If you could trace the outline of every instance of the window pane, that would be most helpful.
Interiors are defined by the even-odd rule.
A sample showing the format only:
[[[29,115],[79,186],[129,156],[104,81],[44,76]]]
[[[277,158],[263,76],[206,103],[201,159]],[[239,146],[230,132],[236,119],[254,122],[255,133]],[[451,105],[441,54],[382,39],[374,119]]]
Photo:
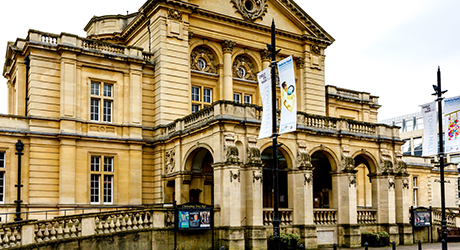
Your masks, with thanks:
[[[90,196],[91,194],[90,201],[92,203],[98,203],[100,202],[99,198],[100,194],[100,176],[98,175],[91,175],[91,191]]]
[[[0,168],[4,168],[5,166],[5,152],[0,152]]]
[[[207,103],[211,103],[212,101],[212,90],[210,89],[205,88],[204,91],[203,101]]]
[[[424,128],[423,123],[423,118],[417,118],[416,122],[417,122],[416,126],[417,130],[423,129]]]
[[[100,171],[100,161],[101,157],[99,156],[92,156],[91,159],[91,171]]]
[[[91,120],[94,121],[99,121],[99,116],[100,100],[98,99],[92,98],[91,101]]]
[[[460,167],[460,154],[455,154],[457,155],[451,155],[450,157],[450,161],[451,163],[455,163],[459,164],[458,167]]]
[[[104,172],[113,172],[113,157],[105,157],[104,160]]]
[[[104,203],[112,203],[113,183],[113,176],[108,175],[104,175]]]
[[[113,85],[109,84],[104,84],[104,96],[107,97],[112,97],[112,91]]]
[[[241,103],[241,94],[237,93],[234,93],[234,102],[239,103]]]
[[[193,106],[192,104],[192,113],[198,112],[200,109],[200,105],[198,105],[194,104]]]
[[[200,88],[198,87],[192,87],[192,101],[200,101]]]
[[[414,155],[419,156],[423,155],[422,154],[422,138],[414,138],[413,141],[414,147],[413,145],[414,149]]]
[[[103,117],[103,121],[106,122],[112,122],[112,101],[104,100]]]
[[[408,140],[405,140],[405,144],[402,147],[402,151],[404,155],[410,155],[411,153],[411,143],[410,139],[406,139]]]
[[[406,128],[405,132],[413,131],[414,124],[413,123],[413,118],[409,118],[411,119],[407,119],[405,120],[406,124]]]
[[[91,95],[100,95],[100,83],[96,82],[91,82]]]
[[[4,185],[5,187],[4,182],[5,172],[0,172],[0,202],[4,203]]]
[[[252,102],[252,96],[250,95],[244,95],[244,103],[247,104],[251,104]]]

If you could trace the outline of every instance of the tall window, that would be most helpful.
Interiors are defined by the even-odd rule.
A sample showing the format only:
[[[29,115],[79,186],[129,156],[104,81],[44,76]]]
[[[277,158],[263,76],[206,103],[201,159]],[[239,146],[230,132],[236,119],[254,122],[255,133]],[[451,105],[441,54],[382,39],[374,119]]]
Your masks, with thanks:
[[[90,117],[91,121],[112,122],[113,112],[113,84],[101,82],[91,81],[91,92]]]
[[[417,177],[413,177],[413,206],[416,207],[418,206],[418,179]]]
[[[238,103],[251,104],[252,104],[252,95],[243,93],[234,93],[233,96],[234,102]]]
[[[207,88],[200,86],[192,86],[191,99],[192,97],[192,113],[198,112],[200,110],[204,108],[209,107],[212,102],[212,90],[211,88]]]
[[[5,152],[0,152],[0,203],[4,203],[5,199]]]
[[[91,204],[101,204],[101,196],[102,198],[102,204],[113,204],[113,191],[114,169],[114,158],[106,156],[91,156],[91,167],[90,200]]]

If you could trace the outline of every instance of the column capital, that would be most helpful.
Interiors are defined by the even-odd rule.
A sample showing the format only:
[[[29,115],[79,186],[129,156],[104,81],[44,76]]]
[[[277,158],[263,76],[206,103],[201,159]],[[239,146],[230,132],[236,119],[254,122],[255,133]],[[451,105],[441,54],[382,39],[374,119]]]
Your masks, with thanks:
[[[228,40],[224,40],[221,44],[222,45],[222,49],[223,53],[231,53],[233,52],[233,48],[236,43],[232,41]]]
[[[300,58],[295,58],[295,62],[297,69],[303,69],[305,66],[305,58],[303,57],[298,57]]]
[[[260,51],[261,56],[261,60],[264,62],[265,61],[269,61],[271,60],[270,55],[270,51],[267,50],[267,49],[263,49],[265,50]]]

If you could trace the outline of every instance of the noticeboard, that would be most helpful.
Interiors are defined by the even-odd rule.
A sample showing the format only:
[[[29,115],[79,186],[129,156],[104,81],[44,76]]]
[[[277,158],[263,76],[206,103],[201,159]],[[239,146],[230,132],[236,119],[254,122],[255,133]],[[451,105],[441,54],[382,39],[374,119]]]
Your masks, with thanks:
[[[427,208],[419,207],[421,208],[415,208],[412,210],[413,218],[413,226],[416,227],[427,227],[431,226],[431,209]]]
[[[186,205],[177,206],[177,226],[178,230],[206,230],[211,229],[211,207],[209,206],[198,204],[184,204]]]

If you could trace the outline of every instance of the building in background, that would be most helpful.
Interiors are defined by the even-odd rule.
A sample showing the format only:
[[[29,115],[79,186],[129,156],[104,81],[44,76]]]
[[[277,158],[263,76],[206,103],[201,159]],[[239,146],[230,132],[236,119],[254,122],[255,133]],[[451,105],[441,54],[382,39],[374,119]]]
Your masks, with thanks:
[[[25,145],[22,168],[23,209],[27,211],[63,208],[163,204],[175,201],[179,204],[200,203],[215,206],[216,240],[227,249],[266,249],[267,238],[272,231],[273,205],[272,157],[271,138],[258,140],[261,118],[261,103],[256,74],[270,65],[266,44],[270,43],[270,26],[274,18],[277,25],[277,45],[280,50],[279,60],[292,55],[295,60],[298,120],[297,132],[280,135],[280,204],[282,231],[299,233],[304,244],[310,248],[337,243],[342,246],[355,247],[361,244],[361,232],[388,231],[392,240],[402,244],[412,243],[409,209],[413,200],[424,206],[438,206],[435,181],[437,175],[429,159],[415,157],[405,162],[401,150],[404,143],[396,126],[377,123],[378,97],[365,92],[325,85],[325,51],[335,40],[292,0],[246,1],[221,1],[188,0],[155,1],[149,0],[134,14],[93,17],[86,26],[87,38],[66,33],[56,34],[30,30],[25,38],[8,43],[3,75],[8,80],[9,98],[8,115],[0,115],[0,142],[2,211],[13,213],[18,169],[15,143],[20,139]],[[209,232],[202,232],[188,238],[184,244],[200,244],[211,239]],[[457,193],[457,184],[447,184],[447,194]],[[446,201],[449,207],[457,206],[456,194]],[[171,244],[173,238],[170,234],[157,244]],[[448,173],[447,180],[457,180],[457,173]],[[207,240],[197,243],[196,236]]]

